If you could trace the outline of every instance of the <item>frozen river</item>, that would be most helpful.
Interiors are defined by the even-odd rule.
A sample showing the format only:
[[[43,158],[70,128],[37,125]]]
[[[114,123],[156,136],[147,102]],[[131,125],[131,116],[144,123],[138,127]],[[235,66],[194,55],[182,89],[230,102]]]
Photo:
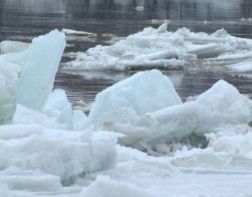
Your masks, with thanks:
[[[41,0],[0,0],[0,40],[4,40],[8,39],[13,40],[30,41],[33,37],[47,32],[55,28],[65,28],[91,32],[96,33],[98,36],[94,39],[86,39],[80,36],[73,36],[68,39],[69,46],[65,53],[76,51],[84,51],[99,44],[107,44],[108,41],[134,33],[141,30],[147,26],[152,26],[156,27],[160,25],[164,19],[169,20],[169,24],[168,29],[172,31],[184,26],[196,32],[201,31],[210,33],[220,28],[226,28],[231,35],[252,38],[252,2],[249,0],[224,0],[220,1],[214,0],[121,0]],[[209,88],[213,83],[222,78],[235,85],[242,93],[252,95],[252,81],[249,74],[244,75],[230,73],[224,70],[212,69],[186,69],[187,70],[176,72],[165,72],[171,77],[180,96],[184,98],[198,94]],[[72,101],[82,99],[88,102],[92,102],[96,94],[103,89],[119,80],[128,76],[133,73],[95,73],[83,72],[80,76],[59,73],[55,83],[55,87],[60,87],[66,90],[69,97]],[[68,60],[65,57],[63,61]]]

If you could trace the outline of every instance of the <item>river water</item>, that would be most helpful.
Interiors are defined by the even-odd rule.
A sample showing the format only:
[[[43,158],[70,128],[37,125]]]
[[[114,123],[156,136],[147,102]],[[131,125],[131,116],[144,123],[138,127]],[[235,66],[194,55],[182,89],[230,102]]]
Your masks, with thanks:
[[[233,35],[243,37],[252,38],[252,1],[248,0],[138,0],[31,0],[0,0],[0,40],[17,40],[29,42],[33,37],[47,32],[55,28],[61,29],[65,28],[91,32],[98,34],[98,38],[89,40],[78,37],[71,37],[68,41],[69,47],[67,47],[66,52],[83,51],[98,44],[105,44],[112,38],[123,37],[141,30],[145,27],[150,25],[156,27],[162,23],[161,20],[167,19],[169,22],[168,30],[175,30],[180,27],[186,27],[194,31],[212,32],[220,28],[225,28]],[[172,72],[165,72],[173,81],[177,90],[181,97],[185,99],[189,96],[193,96],[198,94],[210,87],[213,83],[222,78],[235,85],[244,94],[252,95],[252,85],[251,74],[242,75],[236,74],[221,70],[210,70],[201,69],[199,70],[188,70]],[[87,102],[92,102],[96,94],[103,89],[120,80],[132,74],[128,72],[120,73],[93,73],[87,72],[77,73],[63,73],[60,71],[57,76],[55,83],[55,88],[62,88],[66,90],[67,94],[71,101],[76,101],[82,99]],[[67,61],[64,57],[62,61]]]

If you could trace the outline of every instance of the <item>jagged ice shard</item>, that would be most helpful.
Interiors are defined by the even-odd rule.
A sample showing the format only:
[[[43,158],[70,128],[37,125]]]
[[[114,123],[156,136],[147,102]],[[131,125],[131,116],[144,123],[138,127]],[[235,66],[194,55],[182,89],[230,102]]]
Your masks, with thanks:
[[[34,38],[30,46],[26,50],[16,53],[12,53],[4,55],[3,58],[7,61],[18,65],[21,67],[21,71],[20,76],[17,83],[17,102],[28,107],[38,110],[42,108],[47,98],[52,90],[55,77],[66,44],[65,41],[65,35],[57,30],[55,30],[45,35]]]

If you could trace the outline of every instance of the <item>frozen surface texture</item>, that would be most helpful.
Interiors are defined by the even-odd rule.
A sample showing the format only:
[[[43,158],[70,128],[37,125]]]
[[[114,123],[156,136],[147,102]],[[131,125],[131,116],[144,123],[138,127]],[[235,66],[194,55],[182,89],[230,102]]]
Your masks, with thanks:
[[[132,184],[115,181],[108,177],[98,177],[96,181],[93,183],[86,189],[81,193],[83,193],[83,197],[119,197],[117,196],[124,197],[137,197],[135,196],[142,197],[152,197],[152,195],[140,188],[139,188]]]
[[[240,38],[229,35],[223,28],[211,34],[207,34],[202,32],[195,33],[185,28],[181,28],[174,32],[167,31],[167,22],[158,28],[147,27],[144,30],[131,35],[109,46],[103,46],[99,45],[84,52],[71,53],[70,56],[76,59],[65,64],[65,68],[69,69],[84,70],[122,70],[135,69],[139,70],[152,68],[181,69],[186,65],[190,65],[192,61],[199,60],[197,59],[210,61],[214,64],[223,65],[221,64],[227,65],[240,62],[242,60],[247,59],[252,57],[252,41],[248,39]],[[245,58],[244,54],[247,54]]]
[[[0,56],[0,96],[1,94],[0,101],[0,124],[5,123],[11,120],[15,111],[16,107],[16,83],[18,75],[20,71],[20,67],[18,65],[10,63],[6,61],[2,58]]]
[[[59,32],[57,29],[47,34],[33,39],[32,43],[26,50],[16,53],[5,54],[4,58],[8,61],[15,64],[20,65],[21,69],[21,73],[17,83],[17,101],[21,104],[34,109],[41,110],[47,98],[51,92],[53,87],[54,80],[65,46],[65,38],[64,34]]]
[[[114,137],[110,134],[101,132],[85,134],[60,130],[44,129],[38,126],[26,125],[6,125],[0,127],[0,145],[1,149],[0,154],[1,160],[0,164],[1,168],[1,174],[5,174],[6,179],[16,179],[12,176],[17,176],[22,175],[25,181],[28,179],[33,180],[33,176],[37,175],[37,177],[34,177],[35,182],[41,180],[45,175],[45,180],[51,176],[57,184],[58,180],[58,186],[65,185],[71,185],[80,176],[85,174],[105,169],[114,166],[116,159],[116,150],[115,152],[116,137]],[[26,189],[37,190],[34,188],[26,188],[28,183],[23,183],[20,177],[20,183],[16,183],[18,188],[14,189]],[[43,184],[40,186],[38,182],[37,188],[42,189]],[[51,187],[55,187],[55,183],[52,183]],[[11,183],[18,180],[12,180]],[[32,184],[37,184],[33,182]]]

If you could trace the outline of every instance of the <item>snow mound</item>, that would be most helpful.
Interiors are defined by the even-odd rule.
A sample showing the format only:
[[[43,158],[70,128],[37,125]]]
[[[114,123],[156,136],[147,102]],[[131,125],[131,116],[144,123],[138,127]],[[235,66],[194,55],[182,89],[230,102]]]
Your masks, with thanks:
[[[153,68],[178,69],[183,68],[186,63],[190,63],[191,60],[204,59],[216,60],[217,62],[220,57],[227,55],[230,57],[242,53],[252,52],[252,41],[248,39],[240,38],[229,35],[223,28],[211,34],[207,34],[202,32],[196,33],[192,32],[185,28],[181,28],[174,32],[167,31],[167,23],[165,23],[156,29],[151,27],[144,28],[144,30],[131,35],[109,46],[105,46],[97,45],[96,47],[88,49],[86,52],[78,52],[74,54],[75,59],[65,64],[65,69],[88,70],[124,70],[135,69],[140,70]]]
[[[118,123],[132,123],[136,121],[140,117],[149,112],[153,112],[161,109],[167,107],[175,105],[181,104],[181,100],[177,94],[170,80],[159,71],[157,70],[152,70],[150,71],[140,72],[125,80],[121,81],[114,85],[106,89],[97,95],[94,103],[91,108],[90,114],[88,118],[89,125],[102,126],[105,124]]]
[[[34,38],[30,46],[26,50],[16,53],[12,53],[1,56],[9,62],[19,65],[21,68],[21,73],[17,83],[17,99],[18,103],[22,104],[28,107],[39,110],[42,108],[47,98],[51,92],[53,87],[54,80],[65,46],[65,37],[64,33],[60,33],[57,29],[47,34]]]

